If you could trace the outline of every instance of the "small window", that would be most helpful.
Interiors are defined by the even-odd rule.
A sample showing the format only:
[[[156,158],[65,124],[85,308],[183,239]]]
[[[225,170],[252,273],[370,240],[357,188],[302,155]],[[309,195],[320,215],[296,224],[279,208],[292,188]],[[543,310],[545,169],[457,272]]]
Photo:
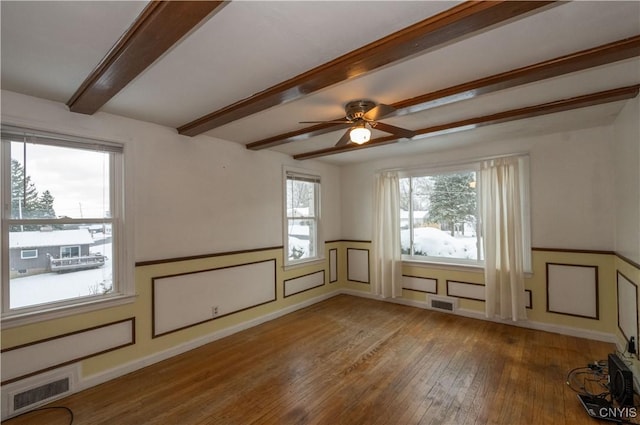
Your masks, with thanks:
[[[60,248],[60,258],[67,258],[80,257],[80,247],[78,246],[65,246]]]
[[[297,173],[290,171],[286,171],[285,198],[285,223],[286,231],[285,240],[286,264],[293,264],[321,258],[320,249],[319,215],[320,197],[320,176]]]
[[[29,249],[27,250],[21,250],[21,259],[34,259],[38,257],[38,250],[36,249]]]
[[[409,259],[478,264],[482,264],[482,254],[478,228],[478,196],[476,188],[476,171],[472,169],[464,169],[453,172],[415,176],[400,179],[401,213],[401,250],[404,258]]]

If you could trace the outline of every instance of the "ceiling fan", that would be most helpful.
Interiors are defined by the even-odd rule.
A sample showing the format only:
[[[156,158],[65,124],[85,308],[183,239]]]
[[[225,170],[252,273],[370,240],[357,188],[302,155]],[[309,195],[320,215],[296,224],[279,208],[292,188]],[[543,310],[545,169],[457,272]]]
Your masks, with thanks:
[[[337,147],[346,145],[350,143],[363,144],[369,141],[371,136],[371,127],[403,138],[410,138],[417,134],[413,131],[377,121],[393,113],[397,109],[389,105],[383,104],[376,105],[375,102],[368,100],[357,100],[346,103],[345,110],[345,120],[316,121],[307,121],[299,122],[304,124],[323,123],[348,124],[353,124],[351,128],[339,139],[335,146]]]

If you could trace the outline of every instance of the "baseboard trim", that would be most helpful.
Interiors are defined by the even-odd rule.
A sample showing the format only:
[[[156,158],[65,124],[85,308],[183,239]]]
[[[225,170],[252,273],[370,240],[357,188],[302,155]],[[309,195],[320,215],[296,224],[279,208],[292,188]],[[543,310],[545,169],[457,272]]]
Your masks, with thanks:
[[[198,338],[181,344],[160,352],[152,354],[100,373],[86,378],[82,378],[78,384],[77,391],[81,391],[106,382],[132,372],[194,349],[212,342],[275,319],[298,310],[312,305],[340,294],[339,289],[331,292],[312,298],[271,313],[247,321]]]
[[[558,334],[577,337],[618,344],[618,339],[615,334],[572,327],[533,321],[515,321],[496,318],[487,318],[483,312],[460,308],[453,312],[444,312],[444,314],[454,314],[465,317],[531,329],[544,331]],[[420,308],[429,309],[427,301],[412,300],[401,298],[385,298],[373,294],[351,289],[343,289],[342,293],[355,296],[389,302]]]

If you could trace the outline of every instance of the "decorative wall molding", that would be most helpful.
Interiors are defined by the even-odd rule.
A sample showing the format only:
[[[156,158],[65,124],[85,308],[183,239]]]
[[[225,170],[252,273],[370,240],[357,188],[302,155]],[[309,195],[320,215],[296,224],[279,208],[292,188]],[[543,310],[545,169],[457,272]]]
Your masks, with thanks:
[[[338,250],[335,248],[329,250],[329,283],[334,283],[338,281]]]
[[[533,309],[533,303],[532,290],[529,289],[525,289],[525,305],[527,309]]]
[[[242,254],[276,250],[283,250],[284,246],[275,246],[273,247],[269,247],[225,252],[204,254],[189,256],[144,261],[136,262],[135,267],[142,267],[170,263],[203,259],[227,256],[239,255]]]
[[[636,357],[640,358],[638,354],[638,342],[640,338],[639,322],[640,318],[638,304],[638,285],[619,271],[617,271],[616,286],[617,284],[617,321],[618,327],[627,342],[633,336],[636,342]]]
[[[156,277],[152,277],[152,337],[154,338],[204,323],[235,313],[276,301],[277,291],[276,258],[259,261]]]
[[[284,297],[286,298],[290,296],[304,292],[323,286],[325,283],[325,270],[319,270],[321,271],[314,272],[304,275],[284,280],[283,285],[283,289]]]
[[[485,301],[485,285],[480,283],[464,282],[452,280],[446,280],[446,294],[447,296],[480,301]]]
[[[424,293],[437,294],[437,279],[426,277],[406,275],[402,274],[402,285],[403,289]]]
[[[118,321],[83,329],[5,349],[1,351],[2,377],[1,381],[3,385],[23,379],[43,372],[59,368],[85,359],[135,344],[135,318],[132,317]]]
[[[599,297],[598,266],[578,264],[567,264],[546,262],[547,312],[598,320],[599,316]]]
[[[369,272],[370,268],[369,249],[353,248],[347,248],[347,280],[355,282],[370,284],[370,274]]]

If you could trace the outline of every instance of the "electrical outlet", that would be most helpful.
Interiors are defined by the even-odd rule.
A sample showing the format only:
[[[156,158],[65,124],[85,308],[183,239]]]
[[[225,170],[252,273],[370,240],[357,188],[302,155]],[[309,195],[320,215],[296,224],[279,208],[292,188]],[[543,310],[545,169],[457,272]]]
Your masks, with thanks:
[[[218,315],[218,306],[212,306],[212,316],[215,317]]]

